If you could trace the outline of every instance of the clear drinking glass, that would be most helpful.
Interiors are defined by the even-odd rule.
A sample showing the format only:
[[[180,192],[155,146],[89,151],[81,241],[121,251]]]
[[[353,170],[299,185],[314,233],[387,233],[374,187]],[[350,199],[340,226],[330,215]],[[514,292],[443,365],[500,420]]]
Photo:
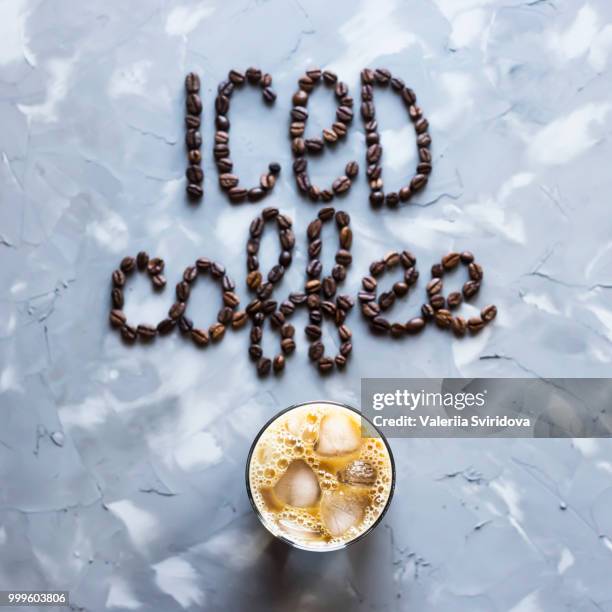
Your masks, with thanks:
[[[261,522],[271,534],[291,546],[299,549],[320,552],[327,552],[342,549],[364,538],[380,524],[390,504],[394,492],[396,476],[393,455],[387,440],[377,427],[353,407],[341,403],[329,401],[311,401],[291,406],[278,413],[267,422],[258,433],[253,442],[248,455],[246,465],[246,485],[248,497],[255,513]],[[260,469],[256,467],[260,460],[254,455],[265,450],[258,444],[264,435],[263,443],[267,441],[265,434],[276,430],[275,426],[280,427],[279,419],[288,420],[292,418],[291,412],[300,410],[294,416],[316,412],[320,414],[337,414],[342,411],[337,409],[347,410],[359,416],[361,427],[361,445],[368,444],[367,448],[373,447],[380,456],[385,456],[388,460],[379,459],[385,463],[383,471],[380,477],[385,479],[384,492],[387,500],[379,499],[377,509],[369,514],[368,525],[360,532],[355,533],[346,541],[317,542],[309,543],[302,541],[297,536],[294,540],[275,523],[267,509],[262,506],[261,495],[255,495],[252,489],[252,461],[257,462],[253,470]],[[348,486],[337,481],[337,485],[353,491],[350,482]],[[321,462],[325,464],[325,458],[317,457]],[[373,495],[375,491],[371,488],[367,490]],[[282,470],[275,474],[280,478]],[[261,501],[258,506],[256,496]]]

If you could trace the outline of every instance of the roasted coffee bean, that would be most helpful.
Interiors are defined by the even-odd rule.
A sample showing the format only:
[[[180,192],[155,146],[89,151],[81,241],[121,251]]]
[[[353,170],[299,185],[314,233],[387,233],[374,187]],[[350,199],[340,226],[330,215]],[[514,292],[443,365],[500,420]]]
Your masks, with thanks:
[[[449,309],[454,309],[458,307],[461,303],[463,298],[461,292],[456,291],[450,293],[447,298],[447,304]]]
[[[196,266],[199,271],[205,272],[209,270],[211,266],[211,261],[207,258],[203,257],[196,259]]]
[[[248,349],[249,355],[252,359],[256,361],[260,359],[261,358],[263,354],[263,350],[261,346],[257,344],[251,344]]]
[[[386,267],[390,269],[396,266],[400,263],[400,253],[393,251],[386,254],[384,258],[384,262]]]
[[[388,192],[385,197],[385,201],[388,206],[393,207],[397,206],[399,202],[399,196],[397,192]]]
[[[463,317],[457,316],[452,319],[451,324],[451,329],[456,336],[461,337],[465,335],[467,328],[467,322]]]
[[[277,306],[277,302],[269,299],[262,302],[261,310],[265,315],[269,315],[271,314],[276,310]]]
[[[243,202],[246,198],[248,193],[247,189],[237,186],[229,189],[228,193],[229,197],[232,202]]]
[[[265,191],[259,187],[255,187],[248,190],[247,195],[249,201],[252,202],[256,202],[262,199],[265,195]]]
[[[442,258],[441,264],[445,270],[450,270],[454,268],[459,264],[460,260],[460,254],[453,252],[446,255]]]
[[[125,274],[129,274],[135,270],[136,266],[136,261],[134,257],[127,256],[123,258],[120,264],[120,268]]]
[[[225,291],[223,294],[223,303],[232,309],[234,309],[238,306],[240,302],[239,298],[235,292],[229,291]]]
[[[294,106],[291,111],[291,117],[293,121],[303,122],[307,120],[308,116],[308,110],[303,106]]]
[[[345,123],[350,123],[353,118],[353,113],[352,109],[348,106],[340,106],[336,112],[336,116],[339,121]]]
[[[336,301],[338,307],[346,311],[351,310],[354,305],[354,300],[349,294],[339,295]]]
[[[342,341],[344,342],[350,339],[352,336],[351,330],[345,325],[341,325],[338,329],[339,336]]]
[[[390,331],[391,336],[397,338],[401,337],[406,333],[406,329],[404,325],[400,323],[396,322],[391,324]]]
[[[334,217],[335,211],[336,210],[332,207],[325,207],[320,209],[318,213],[318,217],[321,221],[325,222],[330,220]]]
[[[270,359],[265,357],[261,357],[257,363],[257,372],[259,376],[265,376],[269,374],[271,367],[272,363]]]
[[[413,267],[409,267],[411,268],[406,269],[404,274],[404,278],[409,287],[413,285],[418,281],[419,273],[417,269]]]
[[[429,320],[434,318],[435,312],[433,308],[430,304],[423,304],[421,308],[421,312],[424,319]]]
[[[322,152],[324,147],[324,143],[322,139],[316,138],[309,138],[304,141],[307,150],[312,154],[317,154]]]
[[[422,174],[416,174],[411,180],[410,184],[410,188],[412,192],[418,191],[424,188],[427,183],[428,179],[426,175]]]
[[[279,256],[279,264],[285,268],[289,267],[292,261],[292,257],[291,252],[287,250],[283,250]]]
[[[441,328],[446,328],[450,327],[453,317],[449,310],[444,309],[440,309],[435,311],[434,320],[437,326]]]
[[[202,104],[200,96],[196,93],[189,93],[186,99],[186,108],[188,113],[192,115],[200,115],[202,111]]]
[[[478,281],[482,280],[483,276],[483,269],[477,262],[473,262],[468,265],[468,271],[470,278],[474,281]]]
[[[321,373],[327,373],[331,371],[333,369],[334,365],[334,361],[331,359],[326,357],[322,357],[318,362],[318,368]]]
[[[218,94],[215,99],[215,109],[217,114],[222,115],[226,115],[229,109],[229,97],[223,94]]]
[[[280,355],[276,355],[273,361],[273,369],[275,373],[281,372],[284,369],[285,365],[285,358],[283,355],[279,354]]]
[[[125,285],[126,277],[124,273],[124,272],[119,269],[118,269],[113,272],[112,277],[112,281],[115,287],[122,287]]]
[[[300,305],[305,303],[307,301],[307,297],[305,293],[297,292],[292,292],[289,296],[290,301],[296,305]]]
[[[416,102],[416,95],[415,95],[413,90],[408,87],[406,87],[402,90],[401,95],[403,100],[408,107],[412,105]]]
[[[277,96],[275,92],[269,87],[265,87],[262,92],[263,97],[266,103],[273,103],[276,99]]]
[[[423,117],[417,120],[414,125],[415,129],[418,134],[421,134],[427,131],[429,124],[427,120]]]
[[[339,283],[345,280],[347,272],[345,266],[340,264],[336,264],[332,269],[331,277],[338,283]]]
[[[292,102],[293,106],[298,107],[305,107],[308,101],[308,92],[300,89],[292,96]]]
[[[274,327],[279,328],[285,323],[285,317],[282,312],[278,311],[272,314],[270,318],[270,322]]]
[[[392,77],[390,80],[391,87],[395,90],[397,91],[401,91],[404,87],[405,85],[402,79],[396,77]]]
[[[353,344],[349,341],[347,341],[342,343],[339,350],[340,354],[346,357],[352,352]]]
[[[166,279],[162,274],[158,274],[153,276],[152,275],[151,281],[152,280],[153,285],[156,290],[160,290],[164,288],[166,285]]]
[[[351,187],[351,182],[350,178],[344,175],[336,179],[332,184],[332,189],[335,194],[339,194],[344,193]]]
[[[114,309],[110,311],[109,319],[110,323],[113,327],[120,328],[126,324],[126,317],[124,313],[119,309]]]
[[[373,70],[367,68],[362,70],[361,75],[361,79],[363,84],[373,84],[375,81],[375,75]]]
[[[200,199],[203,195],[203,190],[200,184],[193,183],[189,183],[186,188],[186,191],[189,196],[194,199]]]
[[[317,202],[319,200],[320,196],[320,192],[319,188],[313,185],[309,185],[311,186],[308,189],[308,195],[313,202]]]
[[[136,340],[137,336],[137,332],[136,328],[128,325],[124,325],[120,330],[121,335],[124,341],[128,343],[132,343]]]
[[[209,335],[207,331],[203,329],[196,328],[191,330],[191,338],[195,344],[201,347],[205,346],[209,344]]]
[[[350,218],[349,214],[344,211],[340,210],[341,211],[336,212],[335,217],[336,223],[339,228],[344,228],[350,224]]]
[[[342,99],[346,97],[348,93],[348,87],[345,82],[339,81],[338,81],[335,86],[335,94],[337,98]]]
[[[234,69],[233,69],[229,71],[228,75],[228,79],[233,83],[237,85],[241,85],[245,82],[245,78],[244,74]]]
[[[293,338],[289,337],[287,338],[283,338],[280,344],[282,350],[286,355],[291,354],[296,349],[296,344]]]
[[[324,141],[331,144],[337,142],[339,136],[333,129],[329,129],[327,128],[322,131],[322,136]]]
[[[182,302],[186,302],[189,297],[190,293],[190,286],[188,282],[182,281],[176,285],[176,296],[178,300]]]
[[[362,282],[363,289],[367,292],[375,292],[377,288],[377,283],[376,279],[370,276],[365,276],[367,277],[363,277]]]
[[[389,331],[391,325],[389,321],[383,317],[379,316],[374,317],[371,321],[371,325],[374,330],[380,332],[385,333]]]
[[[426,290],[429,296],[435,295],[441,291],[443,286],[441,278],[434,277],[427,283]]]
[[[368,318],[373,318],[379,315],[381,310],[379,305],[374,301],[363,303],[362,308],[362,314]]]
[[[231,321],[232,328],[237,329],[244,327],[248,319],[248,315],[247,315],[246,311],[239,311],[233,313],[232,322]]]
[[[485,323],[480,316],[476,316],[468,319],[467,323],[467,327],[470,332],[474,334],[482,330],[485,324]]]
[[[378,144],[374,144],[369,146],[366,154],[366,158],[369,164],[376,164],[380,160],[382,153],[382,147]]]
[[[409,320],[405,325],[406,332],[409,334],[414,334],[418,333],[423,330],[426,324],[425,320],[420,317],[416,317]]]
[[[111,293],[111,301],[115,309],[119,309],[123,308],[124,304],[124,298],[123,293],[120,288],[114,288]]]
[[[226,158],[217,159],[216,161],[217,167],[220,173],[231,173],[233,169],[233,163],[230,158],[224,157]]]
[[[376,299],[376,295],[374,291],[360,291],[358,294],[358,299],[361,303],[365,303],[373,301]]]
[[[332,297],[336,291],[336,284],[335,280],[331,277],[326,277],[323,281],[321,286],[324,296],[328,298]]]
[[[192,165],[187,168],[186,172],[186,176],[190,183],[199,183],[203,182],[204,174],[201,167],[196,165]]]
[[[310,278],[318,278],[322,271],[322,265],[321,261],[317,259],[313,259],[308,265],[306,270],[307,274]]]
[[[475,295],[479,291],[480,287],[480,283],[476,281],[468,281],[463,285],[462,292],[465,299],[469,299]]]
[[[281,230],[280,235],[280,241],[283,248],[289,250],[293,248],[295,244],[295,235],[293,231],[289,229],[284,229],[286,230]]]
[[[198,93],[200,89],[200,78],[195,72],[191,72],[186,75],[185,81],[185,88],[188,93]]]
[[[432,166],[430,163],[422,162],[417,165],[416,170],[418,174],[422,174],[427,175],[431,173],[432,171]]]
[[[322,249],[322,243],[321,239],[312,240],[308,246],[308,254],[311,259],[317,257],[320,253]]]
[[[376,82],[382,85],[387,85],[391,78],[391,74],[388,70],[383,68],[375,69],[374,75]]]
[[[405,186],[400,189],[399,193],[399,197],[400,201],[405,202],[409,200],[412,195],[412,192],[409,186]]]
[[[228,144],[229,142],[229,133],[225,131],[217,131],[215,134],[215,138],[214,140],[216,144]]]
[[[465,251],[461,253],[461,259],[462,263],[467,264],[471,264],[474,260],[474,254],[468,251]]]
[[[347,359],[345,356],[341,355],[336,355],[334,359],[335,364],[337,368],[341,369],[345,367],[346,365]]]
[[[229,156],[230,151],[229,150],[229,146],[226,144],[215,144],[213,147],[213,154],[216,160],[225,159]]]
[[[266,173],[268,174],[263,174],[260,178],[260,187],[265,191],[270,191],[275,186],[276,180],[275,175],[270,173]]]
[[[260,326],[254,326],[251,328],[250,335],[250,339],[251,343],[256,344],[258,344],[261,340],[263,336],[263,328]]]
[[[137,255],[136,261],[138,269],[142,271],[146,269],[149,261],[149,257],[148,253],[144,251],[140,251]]]
[[[276,217],[276,219],[277,225],[279,229],[289,229],[291,228],[293,223],[291,218],[287,215],[279,213]]]
[[[210,272],[213,277],[216,278],[222,278],[225,274],[225,267],[221,264],[217,262],[211,262],[210,268]]]
[[[393,284],[393,292],[394,292],[396,296],[401,297],[407,294],[409,289],[409,288],[408,284],[404,282],[399,281]]]
[[[185,140],[186,144],[189,149],[199,149],[202,144],[202,140],[201,135],[199,131],[194,129],[189,129],[186,133]]]
[[[192,330],[193,326],[193,321],[189,318],[185,316],[183,316],[178,319],[178,326],[180,331],[185,334],[190,332]]]
[[[170,318],[176,320],[184,314],[186,306],[184,302],[175,302],[169,310],[168,315]]]
[[[431,276],[439,278],[443,276],[444,272],[444,269],[441,263],[437,263],[432,265],[431,270]]]
[[[431,138],[429,134],[428,133],[419,134],[417,138],[417,145],[420,147],[426,147],[430,146],[431,142]]]
[[[483,321],[487,323],[491,321],[496,317],[497,313],[497,307],[494,305],[488,305],[482,309],[480,315]]]
[[[217,114],[215,120],[215,125],[217,129],[228,131],[230,127],[230,122],[227,118],[227,117],[223,115]]]
[[[295,310],[295,306],[291,301],[287,300],[286,300],[281,303],[281,304],[279,308],[281,312],[287,316],[291,315]]]
[[[321,329],[318,325],[310,324],[306,326],[305,331],[306,335],[310,338],[314,340],[316,340],[320,338],[322,333]]]
[[[375,277],[378,276],[384,272],[385,268],[385,262],[383,261],[376,261],[371,264],[369,270],[370,270],[370,274]]]
[[[200,128],[201,124],[200,118],[197,116],[188,114],[185,118],[185,125],[187,129],[196,129]]]
[[[317,218],[310,223],[307,228],[307,235],[309,240],[313,240],[319,237],[321,232],[322,226],[322,221]]]
[[[375,208],[381,207],[385,200],[384,195],[381,191],[374,191],[370,194],[369,198],[370,204]]]
[[[336,252],[335,259],[336,263],[346,266],[350,265],[352,261],[352,257],[351,253],[347,249],[341,248]]]
[[[348,129],[347,131],[347,127],[344,123],[337,121],[339,122],[334,122],[332,125],[332,129],[334,133],[339,137],[337,138],[343,138],[346,136]]]
[[[378,299],[378,303],[382,311],[383,310],[387,310],[392,307],[394,303],[396,298],[395,294],[391,291],[392,292],[382,292]]]
[[[188,283],[189,283],[193,282],[196,278],[198,273],[197,267],[195,266],[189,266],[185,268],[183,275],[183,280]]]
[[[226,328],[224,324],[220,323],[215,324],[211,325],[208,331],[211,339],[213,342],[217,342],[221,340],[225,333]]]
[[[345,323],[347,313],[348,312],[340,308],[337,308],[335,313],[334,320],[335,323],[337,327]]]
[[[373,119],[375,115],[375,104],[371,101],[364,101],[361,105],[361,114],[363,118],[367,121]]]
[[[227,189],[237,186],[239,182],[239,178],[235,175],[228,173],[224,173],[219,175],[219,183],[222,188]]]
[[[158,333],[162,335],[166,335],[173,331],[174,328],[177,322],[172,319],[166,318],[161,321],[157,326]]]
[[[227,292],[231,292],[235,290],[236,286],[236,283],[234,282],[232,278],[226,275],[222,279],[222,286],[223,290]]]
[[[446,301],[444,297],[440,294],[437,294],[430,297],[429,302],[434,309],[434,310],[438,310],[442,308],[446,305]]]

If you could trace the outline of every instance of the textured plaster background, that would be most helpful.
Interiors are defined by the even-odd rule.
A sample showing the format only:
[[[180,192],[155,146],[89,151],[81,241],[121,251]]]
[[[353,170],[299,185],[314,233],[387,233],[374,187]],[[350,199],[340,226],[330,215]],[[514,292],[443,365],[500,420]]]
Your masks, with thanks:
[[[520,612],[612,611],[612,445],[606,440],[393,440],[399,476],[393,506],[375,534],[347,551],[317,557],[272,543],[248,506],[243,480],[244,461],[253,435],[274,412],[296,401],[323,397],[358,404],[361,376],[609,376],[612,357],[612,217],[610,213],[612,10],[608,1],[475,0],[320,2],[309,0],[226,2],[1,0],[0,15],[0,589],[70,589],[74,610],[384,610]],[[408,247],[417,254],[422,277],[417,290],[392,315],[405,320],[419,309],[429,266],[448,250],[471,248],[485,267],[486,280],[477,304],[497,303],[500,317],[478,337],[459,341],[435,329],[403,342],[373,340],[356,311],[349,317],[356,351],[346,372],[322,380],[308,363],[303,335],[283,377],[259,381],[246,355],[248,330],[228,335],[221,345],[201,352],[176,334],[149,347],[126,347],[107,325],[109,277],[122,256],[145,249],[166,259],[169,287],[160,297],[151,293],[143,277],[130,284],[126,309],[131,318],[156,323],[171,304],[173,289],[184,267],[203,254],[224,262],[244,293],[246,228],[258,209],[274,203],[293,217],[299,238],[293,265],[276,296],[301,287],[305,264],[305,228],[317,209],[296,194],[286,129],[291,95],[302,70],[315,65],[335,69],[357,98],[360,68],[386,66],[413,86],[432,126],[435,167],[429,187],[411,204],[398,210],[370,211],[363,174],[341,206],[352,214],[355,259],[344,289],[354,292],[370,261],[391,249]],[[273,111],[264,107],[254,89],[238,93],[232,106],[232,150],[237,172],[251,185],[272,159],[284,164],[280,182],[266,202],[234,209],[218,190],[211,152],[213,91],[229,69],[253,64],[272,73],[279,97]],[[199,207],[184,200],[183,75],[193,68],[204,80],[206,198]],[[414,137],[397,97],[376,91],[387,185],[397,188],[414,167]],[[318,182],[331,181],[352,157],[364,165],[363,127],[357,119],[347,142],[310,164]],[[202,324],[210,322],[219,300],[204,284],[190,300],[189,312]],[[312,100],[311,131],[330,124],[334,107],[331,92],[319,89]],[[263,267],[268,270],[277,239],[270,233]],[[329,232],[326,252],[329,262],[335,240]],[[270,335],[267,353],[278,346]]]

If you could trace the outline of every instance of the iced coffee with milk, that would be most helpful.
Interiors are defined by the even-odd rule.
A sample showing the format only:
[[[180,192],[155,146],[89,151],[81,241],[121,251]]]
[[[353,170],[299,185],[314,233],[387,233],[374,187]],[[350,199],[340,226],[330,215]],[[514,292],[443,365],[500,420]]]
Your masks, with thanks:
[[[313,402],[294,407],[280,414],[263,429],[252,447],[247,466],[247,484],[251,501],[262,522],[270,532],[297,547],[310,550],[325,551],[342,548],[367,532],[379,521],[388,506],[394,486],[394,469],[390,450],[384,438],[377,436],[375,428],[356,411],[338,404],[325,402]]]

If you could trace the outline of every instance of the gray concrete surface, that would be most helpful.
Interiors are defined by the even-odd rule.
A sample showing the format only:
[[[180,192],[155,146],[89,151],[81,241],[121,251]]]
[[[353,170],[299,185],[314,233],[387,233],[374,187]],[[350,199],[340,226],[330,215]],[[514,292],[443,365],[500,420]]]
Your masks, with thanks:
[[[250,510],[243,484],[244,461],[253,435],[276,410],[299,400],[326,398],[357,404],[361,376],[608,376],[612,357],[610,168],[612,13],[608,2],[487,0],[317,2],[313,0],[228,2],[7,0],[0,3],[0,491],[0,589],[68,588],[75,610],[378,610],[540,612],[612,610],[612,446],[606,440],[393,440],[399,476],[393,507],[374,535],[349,550],[323,557],[287,550],[272,543]],[[296,194],[286,129],[290,99],[301,71],[314,65],[336,69],[357,97],[359,69],[384,65],[413,85],[432,126],[435,167],[430,186],[409,206],[374,213],[369,209],[364,175],[341,205],[352,215],[355,260],[344,288],[354,292],[371,259],[405,246],[416,252],[423,277],[418,289],[393,314],[406,319],[421,303],[427,268],[449,249],[471,248],[485,267],[486,279],[478,304],[497,303],[499,319],[477,338],[460,341],[434,329],[404,343],[372,339],[357,313],[351,315],[356,352],[346,373],[322,380],[308,363],[303,339],[283,378],[259,381],[246,356],[247,331],[229,335],[220,346],[200,352],[177,335],[148,347],[127,348],[107,326],[109,275],[122,256],[144,249],[167,259],[168,290],[153,296],[142,278],[130,285],[127,315],[156,322],[170,305],[172,288],[185,266],[202,254],[224,261],[244,293],[246,228],[257,210],[274,202],[293,217],[299,237],[294,264],[278,294],[300,287],[306,260],[304,230],[317,209]],[[254,90],[239,94],[233,105],[232,148],[238,171],[246,183],[255,182],[270,159],[284,164],[280,182],[266,203],[233,209],[218,189],[211,156],[212,92],[229,69],[254,64],[272,73],[279,97],[274,110],[265,109]],[[196,208],[184,200],[183,75],[194,68],[204,79],[206,199]],[[396,97],[377,91],[387,184],[398,186],[414,164],[414,137]],[[330,181],[352,157],[363,165],[363,127],[357,120],[347,143],[312,164],[314,178]],[[320,90],[312,100],[311,130],[328,125],[333,115],[332,95]],[[189,308],[205,323],[217,307],[217,296],[198,288]],[[264,263],[268,268],[277,239],[269,238]]]

